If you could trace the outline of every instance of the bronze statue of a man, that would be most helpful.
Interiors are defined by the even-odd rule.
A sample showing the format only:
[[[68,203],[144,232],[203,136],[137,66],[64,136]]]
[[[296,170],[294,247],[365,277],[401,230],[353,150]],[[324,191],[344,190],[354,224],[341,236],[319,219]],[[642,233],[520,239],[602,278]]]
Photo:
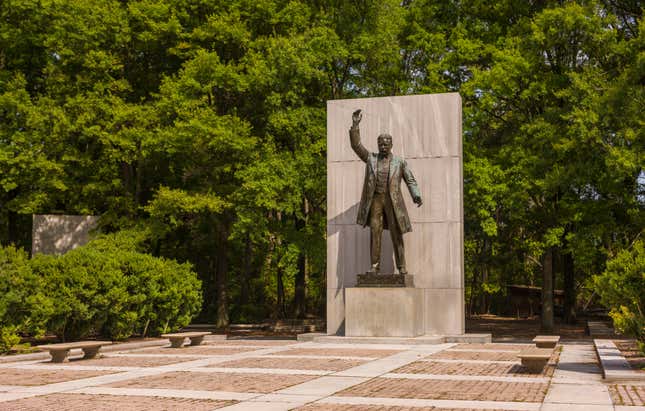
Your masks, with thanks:
[[[365,226],[369,224],[371,231],[371,267],[370,272],[376,273],[380,272],[380,257],[382,232],[384,228],[389,229],[394,249],[396,263],[398,270],[401,275],[407,274],[404,249],[403,234],[412,231],[411,225],[401,192],[401,178],[405,181],[413,201],[418,206],[422,206],[422,199],[417,183],[406,162],[401,158],[392,154],[392,137],[388,134],[380,134],[377,140],[379,153],[371,153],[361,144],[360,137],[359,124],[362,118],[361,110],[356,110],[352,115],[353,123],[349,133],[351,146],[360,159],[366,163],[364,183],[356,223]]]

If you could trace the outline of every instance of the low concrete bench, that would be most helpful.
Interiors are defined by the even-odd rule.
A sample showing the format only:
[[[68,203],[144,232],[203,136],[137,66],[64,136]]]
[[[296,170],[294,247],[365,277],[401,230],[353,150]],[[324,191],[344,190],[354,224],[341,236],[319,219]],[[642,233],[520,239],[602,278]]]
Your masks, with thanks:
[[[609,326],[608,323],[601,321],[587,321],[586,331],[589,335],[593,337],[604,336],[612,336],[614,333],[614,329]]]
[[[537,348],[527,348],[522,350],[518,356],[521,360],[522,365],[531,373],[538,373],[542,372],[548,361],[551,357],[554,350],[553,349]]]
[[[170,339],[172,349],[173,348],[178,348],[182,347],[186,338],[190,338],[190,345],[193,346],[199,345],[203,342],[204,336],[211,334],[211,332],[181,332],[183,333],[178,333],[162,334],[161,337]]]
[[[84,354],[84,359],[88,359],[95,358],[103,345],[109,345],[113,343],[110,341],[80,341],[78,342],[63,343],[43,345],[37,346],[42,350],[48,350],[52,358],[51,362],[58,363],[67,362],[70,349],[81,349]]]
[[[532,340],[536,345],[537,348],[549,348],[553,349],[559,341],[560,337],[556,335],[538,335]]]

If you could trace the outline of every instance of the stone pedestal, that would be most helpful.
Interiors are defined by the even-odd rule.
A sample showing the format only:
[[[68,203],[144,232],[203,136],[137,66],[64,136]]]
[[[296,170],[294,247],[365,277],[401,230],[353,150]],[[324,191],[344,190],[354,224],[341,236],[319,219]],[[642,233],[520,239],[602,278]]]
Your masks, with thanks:
[[[375,287],[366,287],[356,288],[345,288],[346,297],[345,314],[345,335],[351,337],[416,337],[424,334],[424,294],[422,289],[399,287],[395,288]]]
[[[357,274],[357,287],[414,287],[413,276],[408,274],[404,275],[398,274],[384,274],[367,272],[362,274]]]

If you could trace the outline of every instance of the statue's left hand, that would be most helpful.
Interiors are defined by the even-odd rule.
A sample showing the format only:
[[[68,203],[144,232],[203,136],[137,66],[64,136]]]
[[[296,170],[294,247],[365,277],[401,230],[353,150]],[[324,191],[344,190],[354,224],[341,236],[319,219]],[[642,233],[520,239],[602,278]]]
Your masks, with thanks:
[[[358,125],[360,122],[362,118],[361,108],[357,110],[352,113],[353,127],[358,127]]]
[[[413,198],[413,202],[419,207],[423,204],[422,198],[420,196],[418,197]]]

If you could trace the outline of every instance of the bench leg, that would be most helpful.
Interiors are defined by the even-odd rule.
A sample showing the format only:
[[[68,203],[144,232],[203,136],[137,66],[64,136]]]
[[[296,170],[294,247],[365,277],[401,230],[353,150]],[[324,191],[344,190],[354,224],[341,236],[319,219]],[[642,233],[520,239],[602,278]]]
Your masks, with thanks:
[[[171,348],[179,348],[183,346],[185,338],[183,337],[179,338],[170,338],[171,346]]]
[[[99,346],[97,347],[91,347],[83,348],[82,350],[84,354],[84,359],[91,359],[96,357],[99,353],[101,347]]]
[[[557,343],[549,342],[536,342],[536,347],[539,348],[555,348],[556,344]]]
[[[192,346],[196,346],[201,344],[204,338],[204,336],[200,336],[198,337],[191,337],[190,340],[190,345]]]
[[[65,349],[67,350],[50,350],[50,354],[52,358],[51,362],[56,363],[60,363],[67,362],[68,360],[69,349]]]
[[[546,365],[547,364],[547,360],[522,360],[522,365],[531,373],[541,373]]]

